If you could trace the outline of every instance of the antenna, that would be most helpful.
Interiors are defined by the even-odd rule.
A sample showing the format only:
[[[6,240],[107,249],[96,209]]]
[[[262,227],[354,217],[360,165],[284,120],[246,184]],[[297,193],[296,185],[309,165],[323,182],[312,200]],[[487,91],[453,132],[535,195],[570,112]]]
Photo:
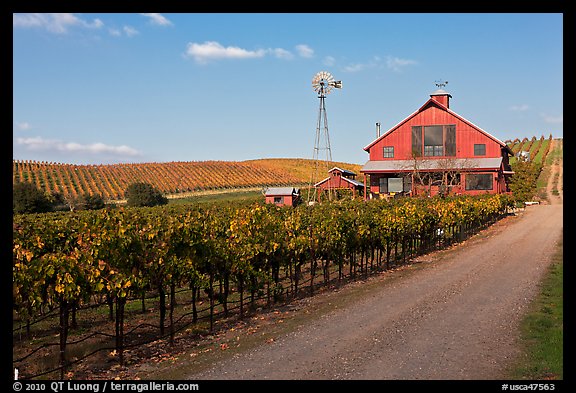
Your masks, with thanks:
[[[330,168],[332,160],[325,102],[326,95],[330,93],[333,89],[342,89],[342,81],[336,81],[330,73],[326,71],[320,71],[312,78],[312,88],[317,94],[320,102],[313,155],[314,167],[312,172],[309,186],[308,203],[310,204],[314,198],[312,190],[315,184],[319,181],[318,176],[322,160],[320,158],[320,150],[324,150],[325,154],[325,160],[323,160],[326,174]],[[328,198],[332,200],[332,190],[328,182]],[[317,195],[319,199],[320,194]]]
[[[435,84],[438,88],[442,88],[446,86],[448,83],[448,81],[446,81],[442,82],[441,80],[437,80],[436,79]]]

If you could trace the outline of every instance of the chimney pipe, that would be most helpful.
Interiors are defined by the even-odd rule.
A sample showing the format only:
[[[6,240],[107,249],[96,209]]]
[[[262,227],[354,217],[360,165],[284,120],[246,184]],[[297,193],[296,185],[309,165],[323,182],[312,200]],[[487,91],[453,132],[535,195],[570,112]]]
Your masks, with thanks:
[[[376,124],[377,138],[381,137],[380,136],[380,122],[376,122]]]

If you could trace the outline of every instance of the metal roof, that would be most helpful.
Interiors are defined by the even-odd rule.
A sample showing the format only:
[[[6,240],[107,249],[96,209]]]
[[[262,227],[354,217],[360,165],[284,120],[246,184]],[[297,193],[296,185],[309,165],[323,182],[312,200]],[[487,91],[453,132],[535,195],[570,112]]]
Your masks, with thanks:
[[[361,182],[357,181],[353,179],[350,179],[345,177],[341,177],[341,179],[346,181],[354,185],[359,187],[363,187],[365,185]],[[331,179],[328,177],[314,184],[314,187],[318,187],[321,184]]]
[[[361,172],[403,172],[412,171],[416,168],[421,171],[424,170],[435,170],[454,169],[464,171],[469,171],[485,169],[500,169],[502,162],[502,157],[496,158],[444,158],[440,159],[424,158],[416,160],[391,160],[369,161],[362,167]]]
[[[442,89],[439,89],[430,94],[431,96],[442,95],[447,95],[451,97],[452,97],[449,93]]]
[[[352,171],[340,168],[335,166],[336,167],[334,167],[328,171],[329,173],[334,171],[337,170],[343,173],[343,174],[350,175],[356,175],[356,173],[352,172]]]
[[[281,195],[290,195],[297,194],[299,193],[299,189],[294,187],[271,187],[266,190],[265,194],[266,196]]]

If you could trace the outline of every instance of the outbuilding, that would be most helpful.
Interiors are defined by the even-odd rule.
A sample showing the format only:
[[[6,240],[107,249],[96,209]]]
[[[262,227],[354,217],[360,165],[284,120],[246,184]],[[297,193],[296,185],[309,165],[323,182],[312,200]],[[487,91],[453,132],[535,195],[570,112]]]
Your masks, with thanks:
[[[337,167],[334,167],[328,171],[328,177],[314,184],[318,194],[327,190],[350,190],[352,193],[352,197],[363,194],[364,184],[356,180],[356,173],[348,170]]]
[[[265,194],[265,203],[272,203],[278,206],[296,206],[300,201],[300,192],[299,188],[291,187],[271,187],[266,189]]]

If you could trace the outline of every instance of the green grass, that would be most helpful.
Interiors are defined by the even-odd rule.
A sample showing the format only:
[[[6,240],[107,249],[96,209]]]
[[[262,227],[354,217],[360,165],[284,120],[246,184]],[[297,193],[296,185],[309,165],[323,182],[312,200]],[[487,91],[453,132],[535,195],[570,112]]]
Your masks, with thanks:
[[[239,191],[241,192],[218,193],[207,195],[201,195],[169,200],[169,204],[177,204],[200,203],[208,203],[231,202],[254,202],[259,201],[264,202],[265,199],[261,192],[257,191]]]
[[[563,245],[562,240],[558,245],[557,251],[553,258],[553,262],[542,285],[540,294],[533,303],[530,310],[522,322],[521,327],[522,333],[520,343],[523,353],[519,361],[511,371],[511,377],[515,379],[546,380],[563,380]]]

